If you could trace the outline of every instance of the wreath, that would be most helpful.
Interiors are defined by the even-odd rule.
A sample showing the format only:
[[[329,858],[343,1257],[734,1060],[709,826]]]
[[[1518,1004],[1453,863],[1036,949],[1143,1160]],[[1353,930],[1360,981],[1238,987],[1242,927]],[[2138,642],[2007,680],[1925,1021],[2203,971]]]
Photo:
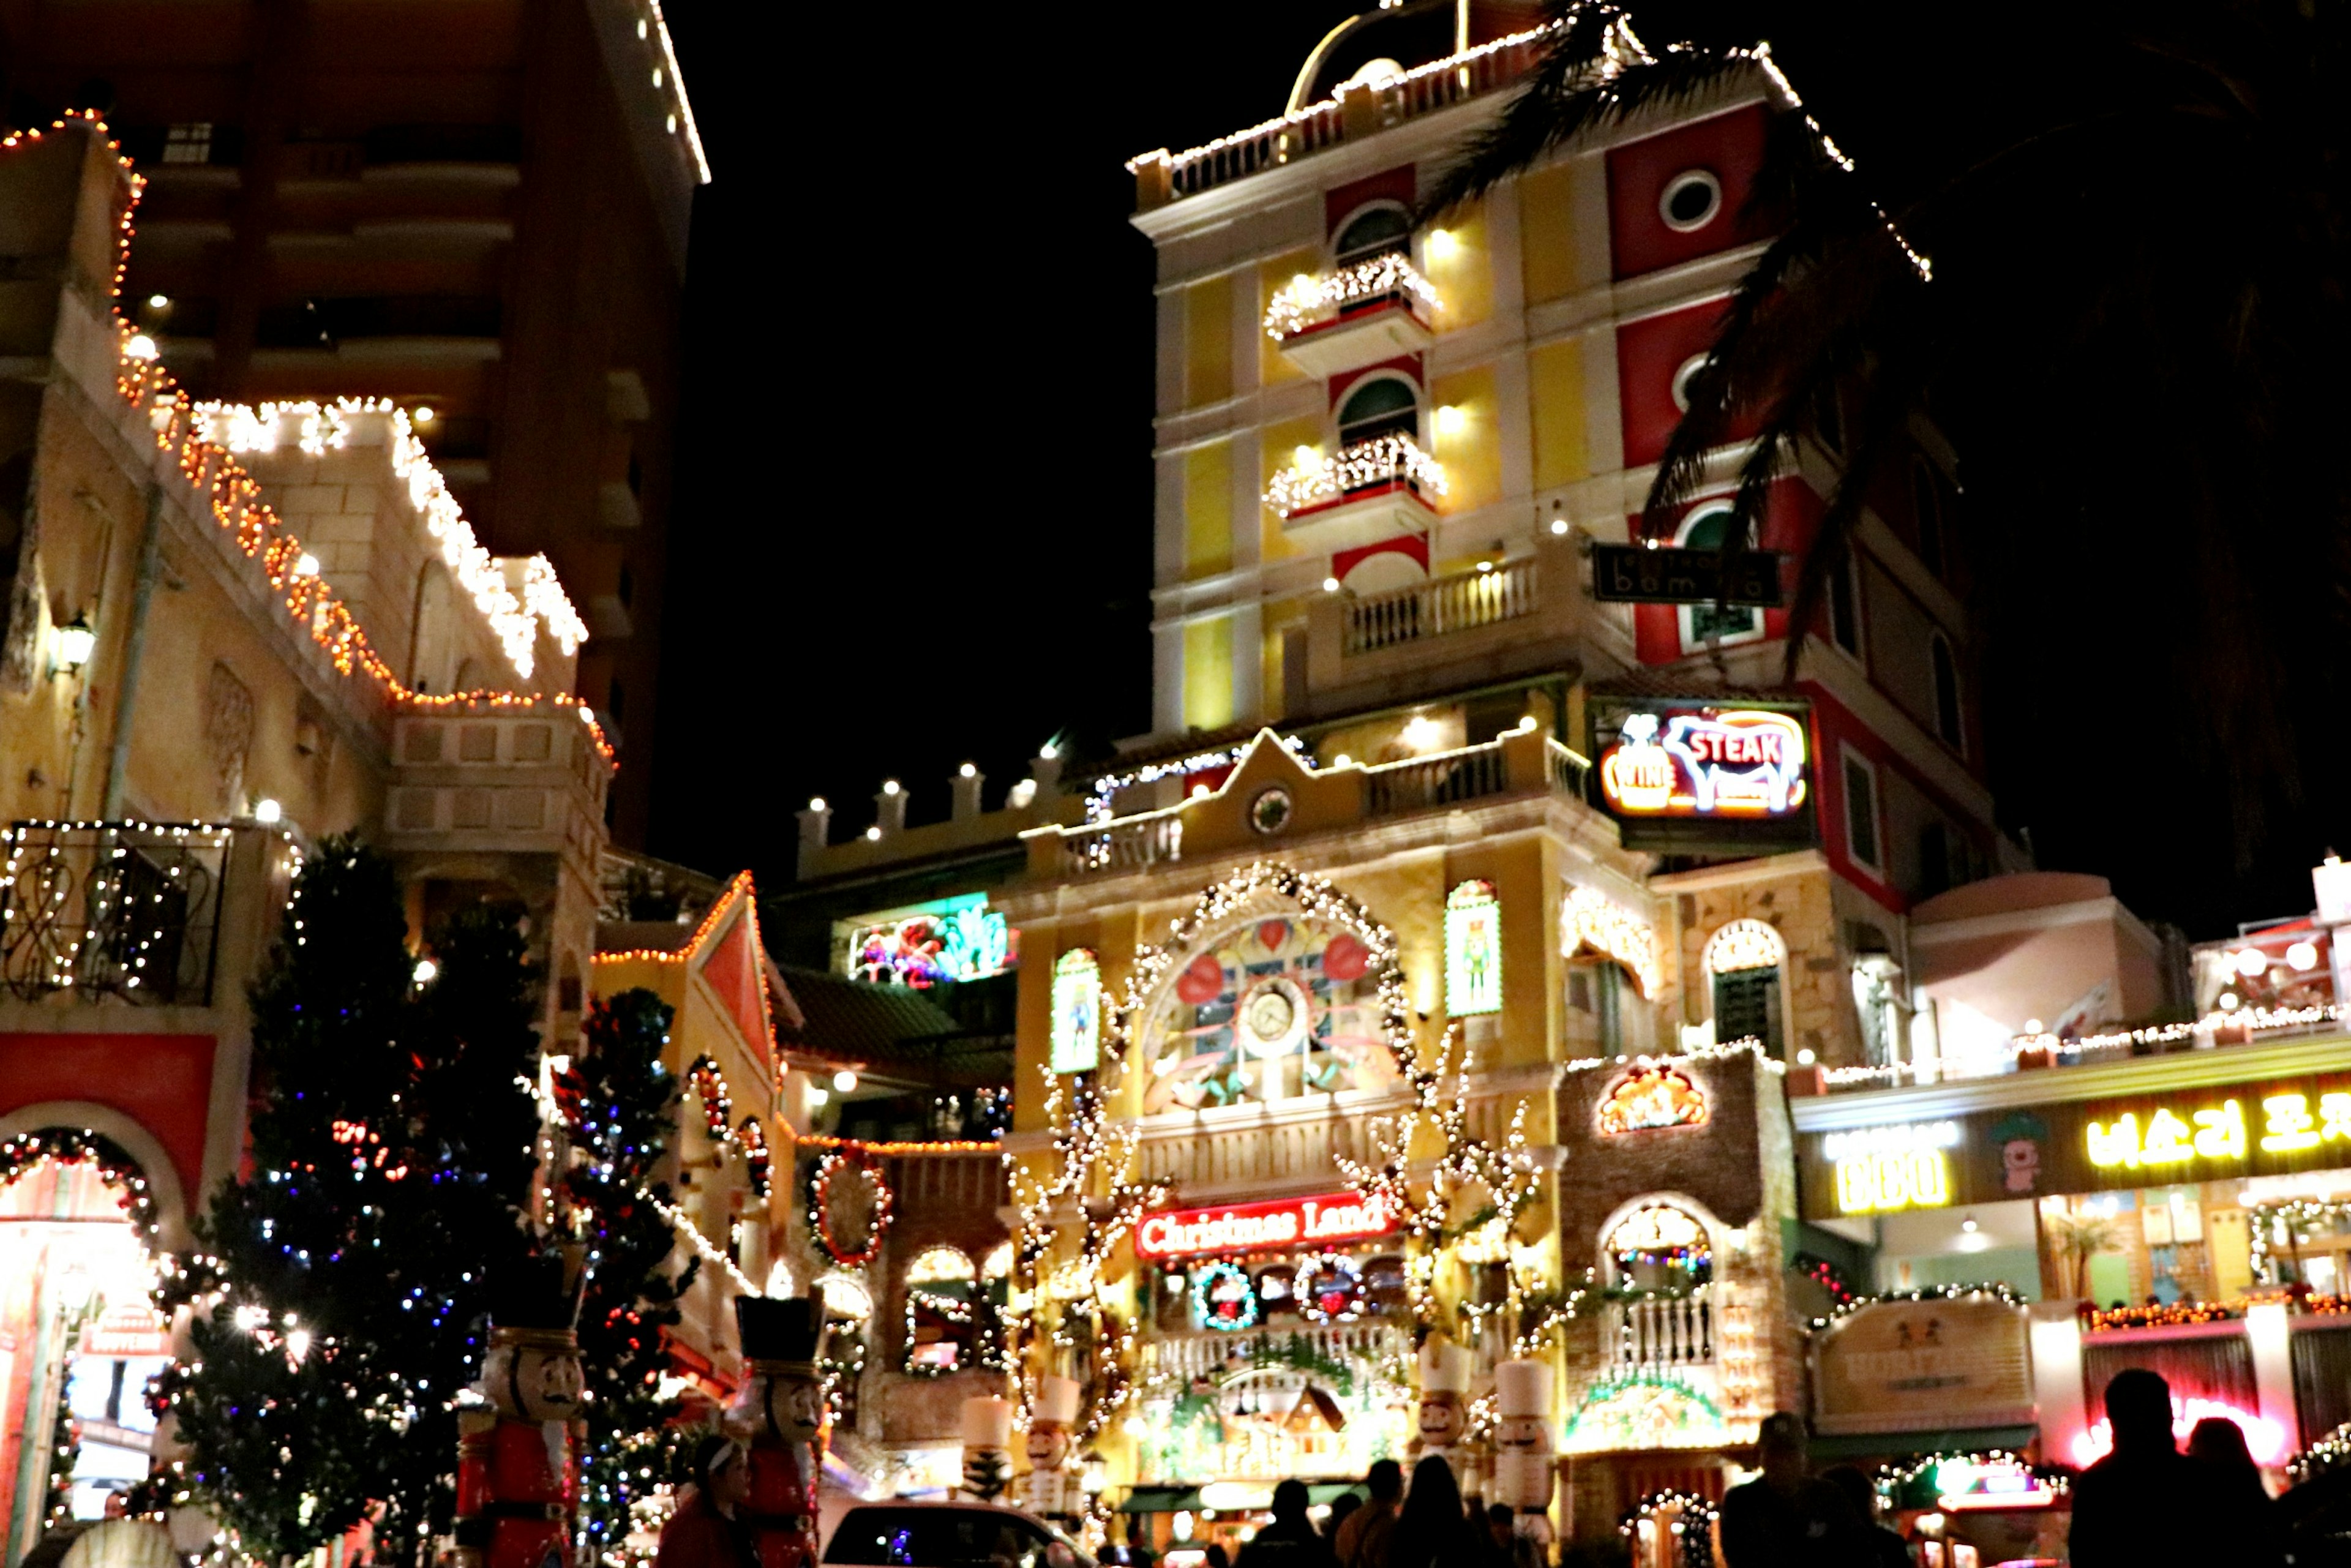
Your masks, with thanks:
[[[1310,1321],[1318,1322],[1350,1322],[1359,1317],[1363,1308],[1363,1285],[1359,1271],[1351,1259],[1332,1254],[1322,1254],[1310,1260],[1299,1269],[1294,1291],[1300,1312]]]
[[[62,1165],[90,1163],[110,1184],[120,1189],[124,1209],[143,1243],[153,1246],[159,1219],[146,1176],[135,1160],[112,1140],[92,1131],[54,1127],[10,1135],[0,1142],[0,1186],[5,1186],[47,1162]]]
[[[1191,1292],[1195,1316],[1203,1327],[1221,1332],[1239,1332],[1255,1326],[1260,1320],[1260,1301],[1246,1272],[1231,1262],[1218,1260],[1195,1271]],[[1219,1291],[1218,1286],[1237,1283],[1238,1289]]]
[[[822,1250],[841,1267],[853,1269],[870,1262],[877,1254],[893,1218],[893,1195],[880,1168],[868,1161],[837,1150],[824,1155],[816,1164],[812,1176],[808,1216],[810,1232]],[[834,1178],[849,1169],[858,1172],[870,1183],[873,1203],[862,1245],[846,1249],[831,1231],[830,1209],[831,1190]]]

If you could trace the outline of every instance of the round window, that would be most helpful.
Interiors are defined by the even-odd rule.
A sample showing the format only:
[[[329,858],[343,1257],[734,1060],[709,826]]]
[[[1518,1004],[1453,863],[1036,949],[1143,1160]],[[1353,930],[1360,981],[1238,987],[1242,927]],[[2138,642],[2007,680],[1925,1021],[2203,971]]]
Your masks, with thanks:
[[[1659,213],[1664,223],[1677,233],[1688,233],[1701,228],[1717,217],[1722,206],[1722,189],[1719,179],[1710,170],[1696,169],[1678,173],[1667,183],[1659,199]]]
[[[1688,389],[1691,382],[1707,362],[1709,354],[1702,352],[1689,357],[1677,367],[1672,378],[1670,388],[1673,402],[1680,412],[1687,413],[1690,406]]]
[[[1274,785],[1259,792],[1250,802],[1249,815],[1251,826],[1260,833],[1270,835],[1278,832],[1288,824],[1292,810],[1292,800],[1288,789]]]

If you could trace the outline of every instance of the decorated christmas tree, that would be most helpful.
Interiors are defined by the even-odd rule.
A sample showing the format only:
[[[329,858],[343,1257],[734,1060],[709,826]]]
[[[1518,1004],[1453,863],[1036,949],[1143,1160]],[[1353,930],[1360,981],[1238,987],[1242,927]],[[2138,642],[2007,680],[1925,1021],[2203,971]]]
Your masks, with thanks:
[[[582,1456],[581,1520],[590,1563],[618,1560],[633,1510],[661,1485],[688,1479],[691,1435],[669,1423],[678,1403],[658,1390],[666,1362],[659,1331],[679,1320],[675,1302],[693,1280],[699,1260],[690,1260],[674,1279],[667,1270],[676,1235],[657,1205],[670,1201],[668,1186],[652,1179],[667,1145],[681,1089],[662,1063],[672,1010],[650,991],[634,988],[595,1005],[583,1022],[583,1049],[556,1084],[577,1161],[562,1178],[573,1226],[588,1250],[579,1334],[590,1390],[588,1438]]]
[[[408,947],[401,893],[390,862],[348,837],[320,844],[299,872],[279,938],[252,994],[254,1098],[247,1170],[220,1193],[197,1228],[209,1253],[174,1278],[166,1298],[198,1301],[194,1356],[168,1374],[161,1396],[188,1451],[180,1479],[235,1533],[244,1554],[266,1561],[304,1555],[372,1515],[377,1563],[402,1566],[425,1560],[431,1532],[447,1528],[456,1435],[453,1401],[479,1363],[487,1277],[530,1248],[522,1224],[534,1165],[536,1043],[519,910],[475,906],[435,928],[428,942],[438,972],[424,981]]]

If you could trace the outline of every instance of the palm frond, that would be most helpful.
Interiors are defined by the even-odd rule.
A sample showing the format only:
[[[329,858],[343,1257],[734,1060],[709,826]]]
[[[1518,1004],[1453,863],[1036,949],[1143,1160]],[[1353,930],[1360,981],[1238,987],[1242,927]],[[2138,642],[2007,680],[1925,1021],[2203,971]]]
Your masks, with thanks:
[[[1440,171],[1415,216],[1428,223],[1493,189],[1590,131],[1611,126],[1649,110],[1666,114],[1700,101],[1723,81],[1753,68],[1751,57],[1739,51],[1677,46],[1652,56],[1637,43],[1622,12],[1608,5],[1572,4],[1554,8],[1555,33],[1540,63],[1494,121],[1470,140],[1461,155]]]

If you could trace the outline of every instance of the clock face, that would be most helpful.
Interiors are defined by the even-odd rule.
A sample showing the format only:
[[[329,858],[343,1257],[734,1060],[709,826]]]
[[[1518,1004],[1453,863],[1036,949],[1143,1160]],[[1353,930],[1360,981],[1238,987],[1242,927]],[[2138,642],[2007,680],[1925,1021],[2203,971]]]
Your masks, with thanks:
[[[1178,962],[1176,979],[1146,1025],[1146,1111],[1190,1109],[1376,1086],[1395,1081],[1397,1071],[1379,1030],[1377,983],[1365,943],[1343,926],[1292,915],[1238,922]]]

